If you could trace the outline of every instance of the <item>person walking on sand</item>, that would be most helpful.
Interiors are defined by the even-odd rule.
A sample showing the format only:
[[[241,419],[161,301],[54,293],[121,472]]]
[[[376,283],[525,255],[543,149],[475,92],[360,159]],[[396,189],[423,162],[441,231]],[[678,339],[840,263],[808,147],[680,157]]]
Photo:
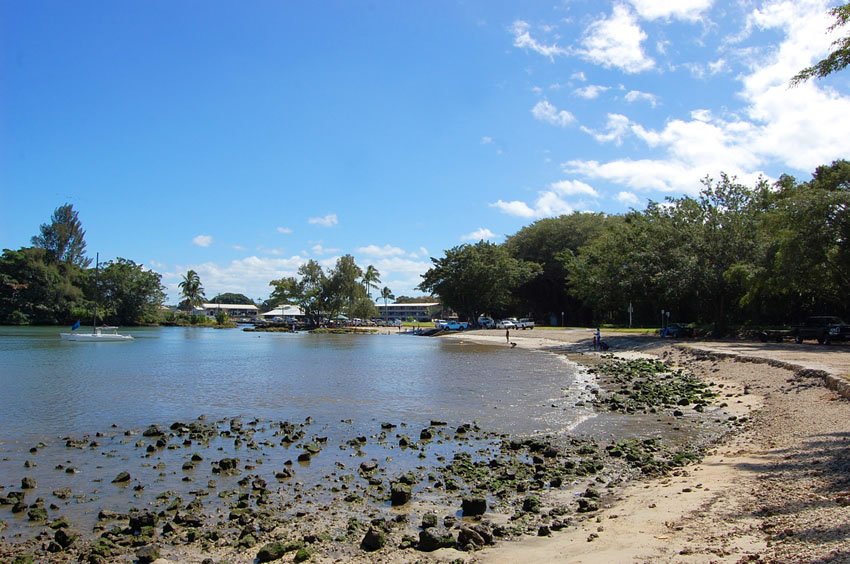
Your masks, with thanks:
[[[510,332],[509,328],[506,328],[506,342],[509,343],[510,343],[510,339],[509,336]]]

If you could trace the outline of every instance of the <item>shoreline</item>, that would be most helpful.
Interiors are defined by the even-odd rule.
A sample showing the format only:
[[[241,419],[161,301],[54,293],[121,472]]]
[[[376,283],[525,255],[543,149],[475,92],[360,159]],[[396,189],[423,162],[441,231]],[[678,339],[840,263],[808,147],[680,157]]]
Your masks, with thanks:
[[[504,563],[517,561],[595,563],[620,562],[693,562],[796,561],[849,562],[850,554],[850,404],[847,400],[850,369],[850,351],[845,347],[824,348],[804,345],[769,345],[735,342],[665,342],[658,339],[617,335],[610,339],[613,353],[623,346],[672,359],[719,383],[739,388],[744,394],[738,409],[752,418],[744,428],[723,438],[701,461],[678,476],[635,482],[625,487],[614,502],[602,508],[598,522],[583,522],[551,539],[527,538],[476,554],[477,562]],[[544,347],[589,349],[590,331],[562,331]],[[539,347],[540,341],[519,335],[511,338],[518,346]],[[449,337],[494,343],[497,337],[470,334]]]
[[[662,478],[624,479],[623,469],[607,468],[598,476],[609,484],[590,513],[561,518],[547,512],[542,519],[519,512],[510,517],[510,504],[497,511],[489,507],[484,521],[509,533],[494,547],[468,552],[447,548],[426,552],[400,549],[389,545],[377,552],[352,551],[368,528],[368,520],[354,529],[348,550],[327,552],[327,547],[311,555],[310,561],[403,562],[439,562],[460,559],[466,562],[613,562],[736,562],[755,557],[782,561],[802,553],[812,557],[850,555],[850,524],[843,529],[834,522],[846,522],[850,500],[850,481],[837,479],[839,470],[849,471],[850,412],[848,402],[812,382],[810,370],[788,370],[789,359],[775,360],[774,364],[750,362],[752,350],[742,363],[728,356],[734,344],[674,343],[653,338],[621,335],[609,338],[612,352],[629,359],[658,357],[685,368],[722,388],[730,415],[748,418],[747,424],[727,432],[722,440],[714,444],[701,462],[674,469]],[[586,367],[593,367],[601,357],[588,346],[591,330],[557,331],[515,332],[511,339],[519,347],[556,353]],[[251,562],[269,534],[257,535],[258,544],[244,547],[241,551],[227,544],[194,544],[184,536],[162,538],[161,562],[198,562],[211,557],[212,561]],[[412,441],[414,452],[423,453],[444,442],[459,450],[490,448],[491,463],[511,452],[515,441],[476,431],[461,440],[438,422],[432,422],[433,440]],[[445,500],[432,505],[430,494],[416,497],[402,510],[389,513],[405,520],[393,525],[385,516],[379,519],[397,542],[404,529],[416,528],[422,515],[430,510],[445,516]],[[820,449],[828,455],[818,455],[814,464],[824,471],[820,482],[813,484],[805,473],[812,465],[801,465],[791,476],[784,466],[775,471],[772,465],[788,460],[790,449],[801,454],[808,439],[832,433],[832,439],[822,439]],[[544,488],[543,506],[553,511],[575,505],[577,491],[595,487],[586,479],[583,486]],[[505,347],[503,332],[472,331],[440,338]],[[250,440],[256,427],[260,429],[269,422],[243,422],[218,421],[220,434]],[[826,531],[816,544],[810,542],[815,533],[808,533],[805,547],[794,534],[796,518]],[[563,454],[574,457],[587,446],[580,446],[571,455],[568,449],[551,459],[541,459],[538,471],[560,480],[557,471]],[[322,512],[356,515],[331,503],[315,517],[308,514],[301,524],[318,531],[324,522]],[[806,508],[805,516],[776,510],[760,501],[768,498],[776,505],[800,495],[799,505]],[[377,501],[390,492],[379,486],[377,491],[355,487],[349,490],[353,496]],[[297,525],[268,529],[275,520],[264,527],[274,537],[290,540],[301,530]],[[516,442],[528,458],[546,444],[532,439]],[[377,477],[392,482],[395,469],[380,458]],[[826,425],[809,428],[806,413],[815,408]],[[368,437],[363,445],[366,453],[393,438]],[[446,520],[447,528],[473,527],[479,520]],[[0,546],[0,557],[21,553],[5,541]],[[821,505],[810,509],[805,504],[810,489],[819,491],[813,499]],[[330,475],[337,484],[358,484],[346,481],[345,470]],[[53,559],[74,559],[74,550],[54,553]],[[33,546],[47,546],[52,534],[38,538]],[[246,463],[242,477],[248,480],[255,465]],[[320,443],[313,447],[328,452],[338,448],[332,444],[325,446]],[[439,479],[460,479],[461,474],[440,474]],[[840,379],[843,357],[832,370]],[[419,428],[399,429],[413,438]],[[547,528],[546,535],[534,535],[537,526]],[[289,490],[300,496],[308,491],[306,487]],[[176,448],[179,430],[169,436]],[[849,356],[850,351],[835,349],[838,356]],[[386,451],[401,462],[401,452]],[[355,479],[362,455],[352,468]],[[526,532],[510,532],[514,523]],[[227,493],[220,484],[212,493]],[[0,488],[0,496],[12,493],[10,489]],[[360,467],[360,479],[371,476]],[[694,346],[706,352],[682,350]],[[520,494],[509,503],[523,502]],[[211,453],[203,452],[205,465]],[[420,474],[418,489],[425,483]],[[428,467],[436,473],[440,465]],[[262,437],[256,433],[262,451]],[[180,509],[174,522],[180,523]],[[373,527],[379,514],[373,513]],[[299,466],[293,466],[297,478]],[[501,440],[502,446],[492,450]]]

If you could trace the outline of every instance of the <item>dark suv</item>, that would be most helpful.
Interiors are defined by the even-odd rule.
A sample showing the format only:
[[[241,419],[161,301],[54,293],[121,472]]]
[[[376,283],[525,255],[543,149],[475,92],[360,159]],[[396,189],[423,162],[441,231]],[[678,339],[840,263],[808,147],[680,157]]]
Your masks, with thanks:
[[[806,339],[816,339],[819,344],[828,344],[834,341],[843,341],[850,340],[850,325],[843,322],[840,318],[833,316],[812,316],[807,318],[804,324],[793,327],[791,333],[797,343],[801,343]]]

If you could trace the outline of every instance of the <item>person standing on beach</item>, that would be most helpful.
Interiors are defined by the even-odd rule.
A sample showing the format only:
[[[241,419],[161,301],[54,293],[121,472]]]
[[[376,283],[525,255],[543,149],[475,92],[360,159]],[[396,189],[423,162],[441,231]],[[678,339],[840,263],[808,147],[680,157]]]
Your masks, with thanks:
[[[509,334],[510,333],[509,328],[506,328],[506,342],[509,343],[510,343]]]

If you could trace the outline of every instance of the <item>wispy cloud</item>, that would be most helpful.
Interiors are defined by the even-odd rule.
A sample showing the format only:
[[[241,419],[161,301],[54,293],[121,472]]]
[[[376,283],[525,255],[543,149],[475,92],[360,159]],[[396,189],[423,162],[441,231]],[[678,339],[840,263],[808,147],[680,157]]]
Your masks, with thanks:
[[[312,217],[308,219],[308,223],[312,225],[316,225],[324,227],[330,227],[334,226],[338,224],[338,219],[336,214],[330,214],[320,217]]]
[[[461,240],[467,241],[471,241],[490,240],[497,236],[489,229],[485,228],[480,228],[470,233],[461,236]]]
[[[566,55],[568,51],[554,43],[549,45],[539,42],[531,36],[530,29],[530,24],[521,20],[517,20],[512,25],[511,30],[514,36],[514,41],[513,45],[516,47],[533,51],[550,59],[553,60],[555,56]]]
[[[575,121],[575,117],[569,112],[565,110],[559,110],[548,101],[544,100],[539,102],[532,108],[531,112],[535,119],[560,127],[565,127],[571,124]]]
[[[691,21],[698,21],[706,11],[710,9],[715,0],[628,0],[641,18],[649,20],[662,19],[675,19]]]
[[[330,254],[339,253],[341,249],[330,247],[325,247],[321,244],[316,244],[311,247],[311,251],[316,255],[326,255]]]
[[[635,90],[631,90],[626,94],[624,98],[626,102],[632,103],[640,101],[643,101],[648,103],[654,108],[658,105],[658,98],[654,95],[650,93],[643,92]]]
[[[381,257],[404,256],[406,253],[402,248],[393,246],[387,244],[380,246],[372,244],[367,246],[357,248],[357,252],[366,256]]]
[[[283,226],[280,226],[276,228],[276,232],[283,234],[291,234],[294,232],[291,228]]]
[[[206,248],[212,245],[213,241],[213,237],[209,235],[198,235],[192,239],[192,243],[197,246]]]
[[[598,85],[589,85],[584,87],[580,88],[574,90],[574,93],[578,96],[585,99],[595,99],[602,93],[610,89],[609,87]]]

